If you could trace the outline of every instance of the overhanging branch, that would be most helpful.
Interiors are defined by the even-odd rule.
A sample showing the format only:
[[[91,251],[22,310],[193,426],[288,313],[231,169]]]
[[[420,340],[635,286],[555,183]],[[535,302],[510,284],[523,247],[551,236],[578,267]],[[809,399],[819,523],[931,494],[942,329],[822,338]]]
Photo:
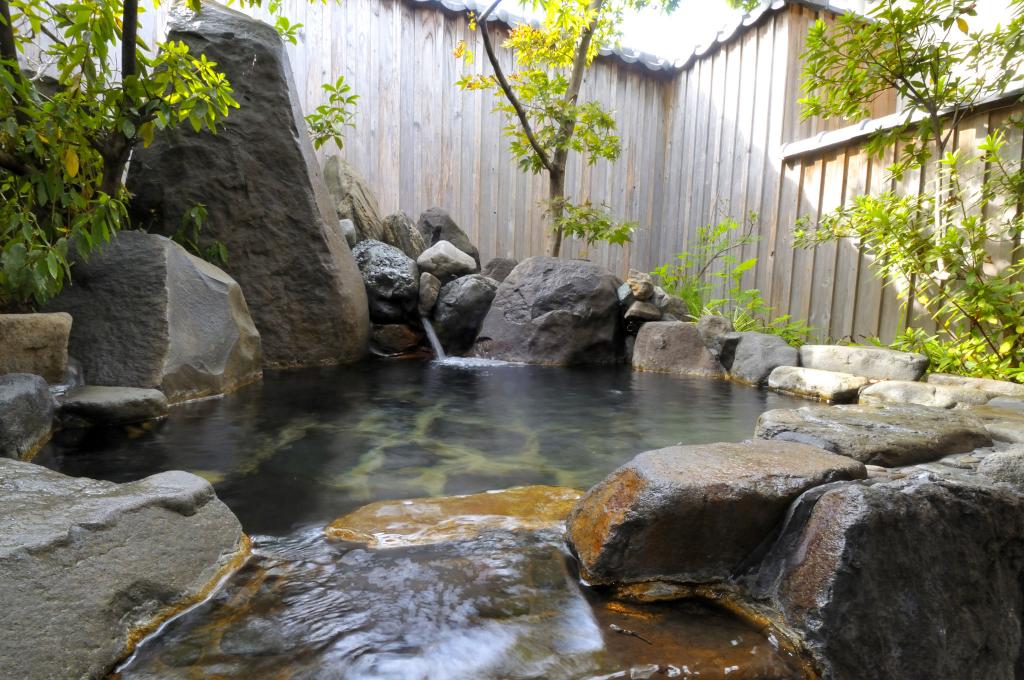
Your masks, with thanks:
[[[478,22],[484,43],[485,51],[502,91],[514,109],[526,136],[531,146],[543,165],[550,173],[553,169],[552,162],[544,149],[537,140],[524,107],[515,94],[502,69],[494,51],[485,23],[488,17],[502,0],[495,0],[479,18]]]

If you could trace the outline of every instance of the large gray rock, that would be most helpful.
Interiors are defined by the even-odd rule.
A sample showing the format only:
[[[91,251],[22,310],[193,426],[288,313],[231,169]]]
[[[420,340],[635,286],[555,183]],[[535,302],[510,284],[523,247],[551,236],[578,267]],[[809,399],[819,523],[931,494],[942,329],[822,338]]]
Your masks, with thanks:
[[[696,321],[697,329],[704,344],[713,353],[716,358],[720,357],[725,339],[728,335],[734,332],[734,327],[731,319],[720,315],[709,314],[701,317]]]
[[[983,405],[989,401],[988,394],[979,390],[965,387],[910,381],[893,380],[876,383],[865,388],[860,393],[859,402],[866,404],[878,403],[901,404],[916,404],[939,408],[960,408],[975,405]]]
[[[0,459],[0,578],[0,677],[23,680],[104,677],[130,646],[163,617],[201,597],[243,552],[243,536],[238,520],[217,498],[208,482],[185,472],[166,472],[125,485],[66,476],[32,464]]]
[[[416,263],[421,270],[432,274],[442,281],[447,281],[457,277],[477,272],[477,266],[472,258],[449,242],[442,240],[429,247],[417,258]]]
[[[885,348],[853,346],[825,345],[803,345],[799,351],[800,365],[810,368],[848,373],[878,380],[901,380],[916,381],[922,377],[928,366],[928,358],[921,354],[902,352]]]
[[[484,265],[481,271],[482,274],[500,283],[505,280],[511,272],[518,264],[518,260],[511,258],[496,257],[492,259]]]
[[[63,427],[87,427],[99,425],[129,424],[161,418],[167,415],[168,402],[164,394],[158,390],[138,388],[93,386],[84,386],[68,391],[59,408],[59,419]]]
[[[782,615],[784,625],[801,637],[827,680],[936,680],[942,678],[969,680],[1013,679],[1024,677],[1024,648],[1021,626],[1024,590],[1024,497],[1006,489],[918,479],[869,485],[861,483],[840,484],[810,491],[792,508],[788,522],[763,565],[752,590]]]
[[[521,262],[499,286],[491,307],[484,320],[473,353],[481,357],[529,363],[561,365],[576,364],[610,364],[619,360],[624,352],[616,290],[618,282],[612,274],[598,265],[584,261],[565,261],[548,257],[532,257]]]
[[[481,264],[477,247],[472,243],[468,236],[454,221],[446,211],[438,207],[432,207],[421,214],[416,226],[427,248],[441,241],[447,241],[463,252],[472,257],[476,265],[475,271],[479,270]]]
[[[690,583],[725,582],[779,526],[790,503],[808,488],[838,480],[863,479],[867,472],[861,464],[814,447],[792,443],[755,441],[691,446],[676,446],[642,453],[587,492],[574,509],[567,522],[567,538],[579,560],[582,578],[593,584],[623,584],[659,580]]]
[[[384,220],[382,240],[387,243],[400,249],[409,257],[414,260],[427,248],[415,224],[405,212],[398,212],[387,216]]]
[[[723,335],[720,361],[729,373],[731,379],[750,385],[766,385],[771,372],[780,366],[796,366],[799,362],[799,354],[797,349],[791,346],[782,338],[776,335],[754,332],[736,332]]]
[[[438,337],[447,353],[453,354],[463,353],[471,348],[494,299],[498,286],[498,282],[479,274],[474,274],[459,278],[445,285],[441,290],[433,311],[433,324]]]
[[[63,380],[68,364],[68,344],[72,323],[71,317],[63,313],[46,314],[0,314],[0,375],[8,373],[27,373],[41,376],[50,383],[58,384]]]
[[[806,443],[869,464],[892,467],[928,462],[951,454],[964,452],[993,444],[983,422],[962,411],[950,411],[922,406],[864,405],[841,405],[769,410],[761,415],[756,426],[755,436],[759,438]]]
[[[357,235],[357,241],[369,239],[383,241],[385,234],[384,223],[380,215],[377,199],[363,178],[350,163],[336,155],[332,155],[326,161],[323,174],[325,183],[332,200],[338,218],[351,220]]]
[[[850,374],[792,366],[779,366],[772,371],[768,380],[768,386],[772,389],[833,403],[841,403],[856,402],[861,388],[869,383],[867,378]]]
[[[261,342],[238,284],[217,267],[195,257],[165,237],[125,230],[86,261],[74,260],[73,283],[46,307],[70,313],[75,320],[70,339],[70,352],[82,362],[87,384],[152,388],[160,389],[172,402],[226,392],[258,379],[261,375]]]
[[[49,391],[47,382],[40,376],[28,374],[12,373],[0,375],[0,457],[29,459],[49,440],[52,430],[55,408],[55,402]]]
[[[229,80],[241,107],[218,125],[218,134],[194,133],[188,125],[158,133],[150,148],[135,148],[128,182],[134,223],[150,231],[171,236],[179,229],[183,216],[198,203],[205,204],[208,215],[200,240],[206,243],[215,239],[225,244],[228,254],[227,271],[242,287],[261,337],[268,366],[320,365],[358,360],[366,354],[370,327],[364,286],[350,251],[338,229],[336,212],[324,183],[296,97],[291,69],[281,38],[273,27],[208,1],[198,16],[177,5],[173,10],[167,40],[184,42],[194,55],[205,54]]]
[[[713,352],[705,345],[696,323],[690,322],[652,322],[644,324],[637,335],[632,356],[632,367],[637,370],[707,377],[723,377],[725,373],[724,369]]]
[[[932,373],[927,376],[926,381],[930,384],[978,390],[983,392],[994,398],[999,397],[1024,398],[1024,384],[1016,382],[960,376],[950,374]]]
[[[367,239],[360,242],[352,251],[366,287],[370,316],[372,321],[379,324],[400,323],[415,313],[419,296],[419,271],[416,263],[398,248],[379,241]]]

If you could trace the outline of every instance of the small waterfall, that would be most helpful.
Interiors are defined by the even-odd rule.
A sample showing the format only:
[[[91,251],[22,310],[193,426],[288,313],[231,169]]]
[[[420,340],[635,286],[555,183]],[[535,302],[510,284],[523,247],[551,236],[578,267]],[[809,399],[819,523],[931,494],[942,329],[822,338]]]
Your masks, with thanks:
[[[424,316],[421,316],[422,325],[438,360],[443,360],[447,358],[446,354],[441,344],[429,319]]]

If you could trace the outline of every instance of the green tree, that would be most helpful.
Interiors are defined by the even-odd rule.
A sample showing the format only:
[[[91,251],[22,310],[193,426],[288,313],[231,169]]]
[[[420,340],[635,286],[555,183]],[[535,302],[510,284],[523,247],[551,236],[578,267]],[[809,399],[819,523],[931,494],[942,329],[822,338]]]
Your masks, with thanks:
[[[855,237],[873,258],[873,267],[885,280],[913,282],[903,294],[905,305],[920,304],[936,322],[944,337],[927,339],[933,350],[942,341],[945,369],[975,374],[1024,378],[1024,300],[1021,203],[1024,199],[1024,178],[1019,157],[1006,158],[1007,131],[1022,122],[1012,117],[1004,129],[994,130],[971,153],[950,149],[955,130],[978,103],[1017,88],[1024,77],[1021,27],[1024,2],[1016,0],[1011,21],[986,31],[972,31],[969,23],[975,15],[974,3],[961,0],[914,0],[908,3],[884,0],[864,17],[847,14],[830,26],[819,20],[810,30],[805,54],[803,116],[840,116],[858,121],[869,116],[868,105],[883,92],[895,91],[905,106],[899,124],[870,138],[867,149],[876,156],[894,145],[898,151],[888,177],[897,180],[910,170],[920,170],[932,179],[923,192],[901,195],[889,190],[876,196],[857,196],[847,206],[824,217],[813,232],[798,231],[798,242],[807,245],[843,237]],[[1009,262],[1000,266],[989,256],[994,247],[1009,248]],[[904,344],[925,345],[922,333],[910,330],[901,337]],[[965,181],[965,168],[981,166],[976,182]]]
[[[137,0],[78,0],[74,2],[41,2],[37,0],[0,0],[0,309],[27,309],[58,294],[69,275],[69,252],[72,242],[84,257],[127,224],[123,178],[133,147],[150,143],[157,130],[184,124],[213,131],[236,104],[228,80],[205,57],[191,54],[183,42],[165,42],[152,48],[139,38],[140,5]],[[280,0],[268,0],[279,31],[293,42],[298,26],[282,16]],[[263,0],[241,0],[241,6],[260,6]],[[189,0],[190,8],[199,12],[199,0]]]
[[[537,26],[521,24],[513,28],[504,46],[514,51],[518,70],[507,74],[502,69],[487,29],[481,31],[485,52],[494,74],[463,77],[457,84],[465,90],[494,90],[497,100],[496,109],[508,115],[511,121],[504,130],[510,141],[510,148],[521,168],[535,174],[546,172],[548,176],[550,230],[546,249],[549,255],[559,255],[563,236],[568,234],[582,238],[589,243],[600,240],[621,244],[629,240],[635,224],[612,221],[605,206],[595,207],[588,203],[574,204],[566,196],[566,167],[570,152],[581,153],[585,162],[593,165],[598,159],[617,160],[621,148],[614,117],[596,101],[580,101],[580,92],[586,70],[597,56],[600,47],[614,43],[619,35],[618,26],[625,10],[648,5],[647,0],[535,0],[534,7],[543,10],[543,18]],[[484,24],[502,0],[496,0],[470,25]],[[461,44],[455,56],[472,59],[472,54]],[[666,10],[674,9],[679,0],[666,0],[662,5]]]

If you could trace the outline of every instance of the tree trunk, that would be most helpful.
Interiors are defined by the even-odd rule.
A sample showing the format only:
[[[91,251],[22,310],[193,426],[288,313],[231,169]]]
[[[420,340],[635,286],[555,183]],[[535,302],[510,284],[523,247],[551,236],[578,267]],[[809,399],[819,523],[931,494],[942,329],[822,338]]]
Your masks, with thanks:
[[[565,174],[563,168],[557,168],[549,173],[549,185],[550,217],[551,227],[548,234],[546,249],[547,256],[559,257],[563,234],[559,222],[564,213],[565,199]]]

